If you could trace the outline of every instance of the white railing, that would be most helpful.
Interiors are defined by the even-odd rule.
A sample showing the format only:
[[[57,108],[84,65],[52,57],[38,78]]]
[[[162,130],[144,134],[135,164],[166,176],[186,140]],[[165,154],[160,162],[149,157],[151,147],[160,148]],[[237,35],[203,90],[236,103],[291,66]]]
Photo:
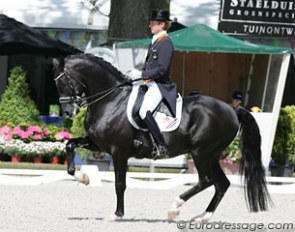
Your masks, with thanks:
[[[127,186],[131,188],[165,189],[169,189],[186,184],[195,184],[198,180],[198,174],[182,174],[160,173],[127,172]],[[68,175],[66,171],[40,170],[5,169],[0,169],[0,185],[40,185],[63,180],[74,180],[74,177]],[[295,178],[279,177],[267,177],[266,179],[268,183],[268,188],[271,193],[284,193],[295,194]],[[90,180],[90,186],[101,186],[103,181],[115,182],[114,172],[102,172],[98,171],[97,166],[89,165],[83,165],[81,168],[81,172],[86,173]],[[227,175],[232,185],[241,186],[242,184],[242,180],[240,176],[234,175]],[[279,184],[270,184],[272,183],[281,183]],[[155,181],[150,181],[152,179]]]

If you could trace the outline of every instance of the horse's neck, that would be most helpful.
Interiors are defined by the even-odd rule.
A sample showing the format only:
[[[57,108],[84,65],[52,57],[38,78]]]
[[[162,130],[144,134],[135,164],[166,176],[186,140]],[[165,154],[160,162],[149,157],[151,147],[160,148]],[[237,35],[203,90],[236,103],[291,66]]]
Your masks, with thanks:
[[[120,83],[118,80],[114,79],[107,79],[109,80],[104,79],[98,80],[94,78],[89,81],[88,80],[87,87],[87,94],[90,96],[107,91],[119,85]]]
[[[96,96],[90,101],[96,101],[93,99],[101,99],[95,102],[100,103],[95,105],[96,110],[100,110],[99,108],[109,104],[115,104],[116,108],[127,105],[130,94],[132,89],[131,86],[127,86],[114,88],[120,84],[118,83],[119,84],[107,86],[109,87],[102,90],[95,90],[89,91],[86,95],[86,97]]]

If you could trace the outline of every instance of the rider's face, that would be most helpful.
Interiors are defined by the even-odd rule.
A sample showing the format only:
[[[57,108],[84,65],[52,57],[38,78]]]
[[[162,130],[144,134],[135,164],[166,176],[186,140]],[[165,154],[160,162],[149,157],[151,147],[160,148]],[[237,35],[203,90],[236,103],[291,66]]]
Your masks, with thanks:
[[[164,28],[165,23],[160,21],[152,20],[150,21],[149,22],[149,26],[151,30],[151,33],[155,35],[164,30],[163,28]]]

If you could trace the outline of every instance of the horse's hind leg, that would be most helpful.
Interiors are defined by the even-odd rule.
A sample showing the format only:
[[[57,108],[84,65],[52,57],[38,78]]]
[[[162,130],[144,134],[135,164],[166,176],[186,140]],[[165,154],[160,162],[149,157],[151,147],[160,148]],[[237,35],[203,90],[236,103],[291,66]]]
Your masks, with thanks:
[[[206,210],[206,212],[214,212],[221,201],[225,193],[229,187],[230,185],[230,183],[220,166],[219,162],[218,162],[214,164],[213,169],[213,183],[215,187],[215,193],[209,205]]]
[[[208,221],[212,216],[223,197],[228,188],[230,184],[230,183],[220,166],[219,162],[217,160],[212,166],[212,181],[215,187],[215,193],[205,212],[195,217],[190,220],[196,223],[199,223]]]
[[[216,191],[214,196],[210,203],[205,212],[193,218],[192,221],[199,222],[204,222],[209,220],[212,216],[214,212],[221,200],[230,184],[219,164],[217,160],[210,168],[206,168],[206,166],[202,165],[196,165],[199,173],[199,182],[193,187],[187,191],[176,198],[172,205],[171,209],[168,213],[168,220],[173,220],[177,215],[178,217],[180,207],[188,200],[195,195],[210,186],[214,184]],[[200,161],[197,163],[200,164]]]
[[[195,164],[199,174],[199,182],[194,186],[176,198],[172,204],[171,208],[168,212],[168,220],[170,221],[176,218],[179,214],[180,207],[188,200],[195,195],[208,187],[212,185],[212,179],[207,172],[205,167],[200,165],[197,165],[201,163],[202,162],[198,160]]]

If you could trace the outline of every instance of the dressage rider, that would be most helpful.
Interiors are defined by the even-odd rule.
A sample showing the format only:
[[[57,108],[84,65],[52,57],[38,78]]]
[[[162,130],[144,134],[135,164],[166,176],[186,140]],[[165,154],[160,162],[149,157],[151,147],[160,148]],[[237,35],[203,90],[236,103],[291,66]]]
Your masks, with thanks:
[[[143,102],[139,112],[140,117],[146,124],[155,141],[158,148],[153,153],[154,159],[167,157],[169,153],[168,153],[163,136],[152,114],[162,100],[164,100],[172,114],[175,118],[176,110],[176,98],[177,96],[176,85],[170,81],[169,74],[174,51],[173,44],[168,36],[167,31],[171,25],[171,23],[169,11],[157,10],[159,11],[152,11],[149,20],[149,26],[153,35],[152,41],[148,51],[141,75],[145,84],[149,88],[145,94]]]

